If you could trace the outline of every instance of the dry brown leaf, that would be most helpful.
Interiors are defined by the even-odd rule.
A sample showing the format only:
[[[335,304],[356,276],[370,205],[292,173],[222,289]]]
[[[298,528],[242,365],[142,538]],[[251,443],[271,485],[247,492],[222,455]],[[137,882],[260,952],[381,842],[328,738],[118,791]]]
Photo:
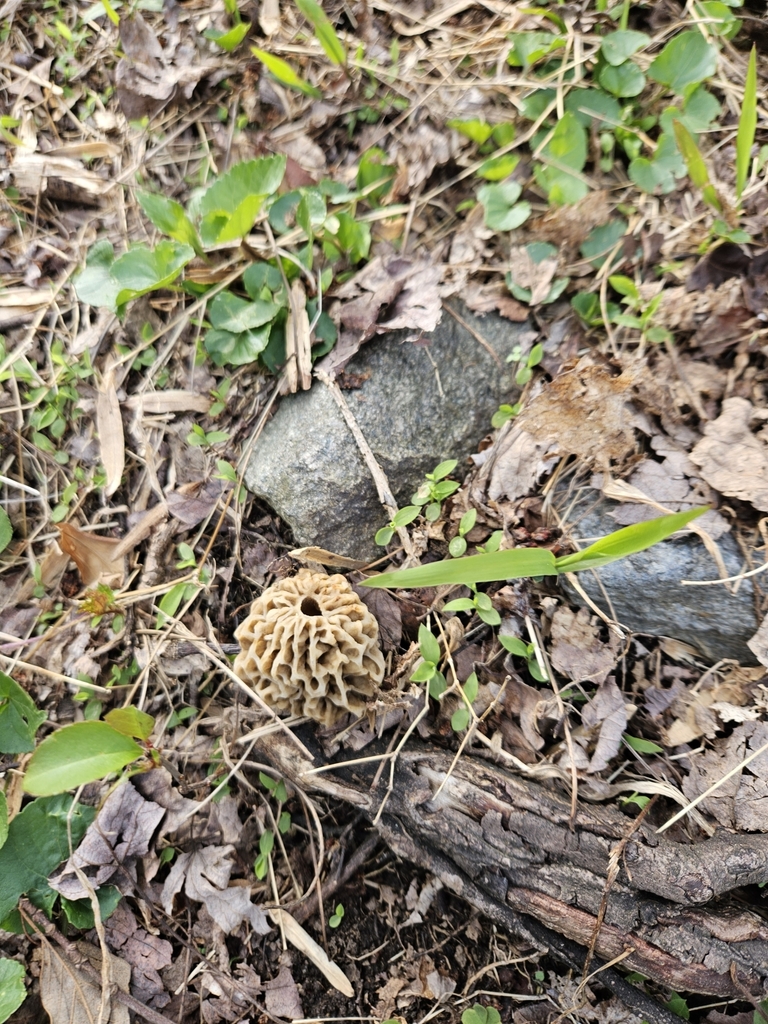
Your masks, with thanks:
[[[50,304],[52,297],[52,291],[47,287],[36,288],[20,286],[0,290],[0,328],[12,326],[30,318],[34,313]]]
[[[101,458],[106,477],[104,492],[105,496],[110,497],[120,485],[125,464],[125,448],[122,419],[117,394],[114,369],[110,368],[104,375],[98,389],[96,397],[96,428],[99,441]]]
[[[73,559],[80,573],[84,586],[89,587],[98,581],[102,582],[122,580],[125,572],[124,555],[116,551],[121,544],[120,540],[102,537],[82,530],[68,523],[56,524],[60,534],[59,544],[63,552]]]
[[[582,608],[576,613],[566,606],[562,605],[555,610],[551,625],[552,648],[550,657],[553,668],[575,682],[591,681],[600,684],[614,668],[617,660],[617,641],[612,631],[608,633],[608,644],[600,639],[600,628],[591,618],[589,608]]]
[[[750,649],[761,664],[768,667],[768,616],[766,616],[761,623],[756,633],[746,642]]]
[[[532,222],[531,226],[535,238],[551,242],[559,247],[565,245],[573,249],[577,249],[594,228],[599,225],[605,225],[609,220],[611,209],[608,200],[608,192],[596,190],[590,192],[576,204],[552,207],[545,215]]]
[[[765,751],[723,783],[699,805],[704,811],[713,817],[721,827],[745,831],[768,832],[768,751]],[[768,740],[768,722],[747,722],[736,728],[729,737],[715,742],[714,748],[690,760],[690,773],[683,781],[683,792],[689,800],[695,799],[733,770],[747,757],[762,747]]]
[[[123,899],[105,924],[106,937],[109,947],[115,952],[119,951],[123,959],[132,968],[131,993],[143,1003],[161,1009],[169,1002],[171,997],[167,992],[159,972],[173,963],[173,948],[170,942],[148,932],[140,925]]]
[[[298,389],[307,390],[311,387],[312,369],[310,327],[309,319],[306,308],[306,292],[300,279],[296,279],[291,288],[289,310],[285,326],[285,350],[286,356],[284,380],[280,390],[282,394],[296,393]]]
[[[92,206],[100,204],[100,199],[114,187],[114,183],[85,168],[75,159],[33,152],[25,148],[18,148],[11,168],[16,186],[21,193],[34,195],[45,194],[50,198]]]
[[[558,268],[559,260],[557,256],[547,258],[537,263],[531,257],[526,246],[515,246],[510,249],[509,262],[509,274],[517,286],[531,291],[530,305],[535,306],[545,299],[550,289],[553,278]]]
[[[266,1012],[274,1016],[294,1020],[303,1018],[304,1014],[298,989],[290,969],[287,965],[282,965],[276,978],[266,982],[264,998]]]
[[[206,413],[212,404],[212,400],[210,396],[184,390],[173,390],[150,392],[131,396],[124,404],[127,408],[140,410],[140,415],[151,414],[186,413],[191,412]]]
[[[473,487],[473,498],[477,501],[483,501],[485,496],[492,501],[504,499],[512,501],[529,493],[543,475],[553,469],[560,457],[557,447],[544,440],[539,441],[512,421],[501,431],[483,465]]]
[[[700,467],[702,477],[715,489],[728,496],[737,498],[750,503],[759,511],[768,511],[768,445],[764,439],[764,430],[757,436],[749,427],[755,411],[747,399],[735,397],[723,401],[721,415],[715,420],[704,425],[705,436],[695,447],[691,453],[691,460]]]
[[[174,491],[167,492],[165,496],[171,516],[189,528],[196,526],[211,514],[215,508],[223,492],[225,485],[223,481],[214,478],[205,482],[197,481],[182,485]]]
[[[79,969],[70,962],[58,948],[46,941],[41,948],[40,997],[52,1024],[92,1024],[99,1019],[105,1024],[131,1024],[128,1008],[116,1000],[107,1000],[107,1014],[100,1018],[102,995],[101,989]],[[131,974],[130,967],[118,957],[110,955],[109,962],[111,977],[120,990],[127,993]],[[76,943],[80,952],[86,956],[96,970],[101,974],[101,951],[83,940]]]
[[[289,913],[279,908],[268,910],[270,918],[280,927],[286,938],[291,944],[310,959],[323,974],[334,988],[349,998],[353,998],[355,993],[349,980],[344,973],[327,955],[323,949]]]
[[[279,30],[281,25],[280,6],[279,0],[262,0],[259,10],[259,24],[262,31],[267,38],[273,35]]]
[[[612,676],[601,683],[596,694],[582,711],[582,723],[586,728],[594,731],[599,724],[599,733],[593,754],[587,769],[588,773],[595,773],[605,769],[621,748],[622,736],[626,729],[628,718],[628,709],[624,697]]]

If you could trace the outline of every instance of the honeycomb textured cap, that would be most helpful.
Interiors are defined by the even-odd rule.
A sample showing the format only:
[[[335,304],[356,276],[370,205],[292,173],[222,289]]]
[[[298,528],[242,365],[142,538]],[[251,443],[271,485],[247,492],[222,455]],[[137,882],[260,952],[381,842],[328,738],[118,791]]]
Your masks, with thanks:
[[[384,677],[384,659],[379,647],[377,621],[343,576],[325,574],[303,569],[294,577],[282,580],[269,587],[253,604],[248,615],[234,633],[242,648],[233,665],[235,674],[253,687],[265,702],[276,711],[306,716],[326,726],[332,725],[348,712],[360,717]]]

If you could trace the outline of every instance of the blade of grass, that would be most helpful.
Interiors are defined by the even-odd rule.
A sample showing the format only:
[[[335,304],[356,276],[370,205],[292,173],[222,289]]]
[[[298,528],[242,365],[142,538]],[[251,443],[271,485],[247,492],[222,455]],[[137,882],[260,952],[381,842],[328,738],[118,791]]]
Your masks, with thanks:
[[[577,553],[561,557],[556,560],[556,568],[558,572],[575,571],[598,567],[646,549],[668,537],[708,510],[709,506],[703,506],[634,524],[603,537],[585,549]]]
[[[555,557],[548,549],[519,548],[510,550],[443,561],[423,566],[380,574],[365,581],[360,585],[370,587],[414,587],[477,583],[534,576],[556,575]]]
[[[736,143],[736,195],[739,200],[748,179],[751,150],[755,136],[757,120],[757,85],[756,62],[756,47],[752,45],[745,82],[743,106],[739,120]]]
[[[693,137],[686,127],[678,120],[673,121],[675,139],[685,162],[692,184],[702,190],[702,196],[707,204],[713,207],[717,212],[721,212],[721,205],[714,188],[711,184],[706,164]]]
[[[287,62],[256,47],[252,47],[251,52],[265,65],[268,70],[281,84],[299,91],[314,98],[318,99],[322,97],[322,93],[299,75]]]
[[[336,65],[346,65],[346,51],[334,28],[320,4],[313,0],[295,0],[296,5],[304,16],[312,25],[316,35],[323,49],[331,62]]]

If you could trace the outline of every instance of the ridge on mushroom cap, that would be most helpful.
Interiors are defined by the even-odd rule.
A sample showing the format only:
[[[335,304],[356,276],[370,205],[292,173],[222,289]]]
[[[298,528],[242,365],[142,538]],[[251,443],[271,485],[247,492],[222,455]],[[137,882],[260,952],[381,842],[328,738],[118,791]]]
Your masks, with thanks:
[[[278,711],[309,717],[326,726],[332,725],[347,713],[360,716],[384,677],[384,659],[378,644],[378,622],[344,577],[302,569],[295,577],[284,579],[267,588],[253,603],[248,615],[234,633],[242,648],[233,665],[234,673],[250,684],[268,705]]]

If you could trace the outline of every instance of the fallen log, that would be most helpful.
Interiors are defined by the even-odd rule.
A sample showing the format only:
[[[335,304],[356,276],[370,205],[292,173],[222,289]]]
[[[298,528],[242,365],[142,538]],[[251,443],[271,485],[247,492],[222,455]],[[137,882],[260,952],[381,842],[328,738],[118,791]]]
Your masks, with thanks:
[[[612,806],[580,804],[572,821],[570,802],[557,789],[514,774],[481,757],[465,755],[454,765],[451,752],[415,744],[382,767],[381,757],[328,767],[308,736],[301,737],[316,752],[314,764],[282,733],[261,740],[262,752],[288,780],[305,791],[325,794],[362,810],[394,852],[430,870],[450,889],[517,936],[581,971],[594,953],[588,970],[595,971],[603,961],[620,961],[622,970],[635,971],[674,991],[758,1001],[768,992],[768,921],[732,895],[735,888],[768,882],[768,835],[722,834],[691,844],[672,841],[645,822],[637,823]],[[677,1019],[608,967],[600,977],[628,1005],[656,1024]]]

